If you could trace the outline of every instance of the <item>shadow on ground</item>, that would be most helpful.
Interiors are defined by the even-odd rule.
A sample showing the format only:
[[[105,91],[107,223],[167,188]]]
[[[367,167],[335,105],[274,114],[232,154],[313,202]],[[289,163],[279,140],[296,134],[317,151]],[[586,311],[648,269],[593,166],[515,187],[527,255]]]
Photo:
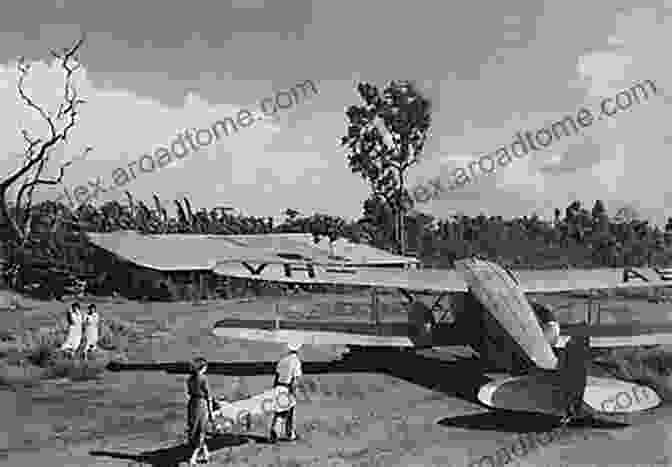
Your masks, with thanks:
[[[303,374],[319,374],[338,373],[342,374],[361,373],[381,373],[390,375],[417,385],[478,404],[477,394],[480,387],[492,380],[484,375],[484,370],[475,359],[455,359],[451,361],[420,355],[411,351],[381,348],[363,350],[357,349],[337,360],[320,362],[316,361],[306,361],[302,363]],[[276,362],[209,362],[208,374],[235,376],[273,375],[275,371]],[[164,371],[170,374],[188,374],[190,365],[186,362],[144,363],[128,363],[112,362],[106,367],[110,371]]]
[[[483,366],[478,360],[462,358],[442,359],[419,354],[415,352],[380,348],[363,350],[357,349],[337,360],[325,362],[303,362],[303,374],[346,373],[383,373],[431,390],[481,406],[489,412],[441,419],[437,423],[443,426],[447,426],[479,430],[491,430],[520,433],[551,430],[557,427],[558,417],[541,414],[515,412],[501,410],[493,411],[478,400],[478,389],[494,380],[485,374],[489,369]],[[247,375],[272,374],[275,368],[275,362],[211,362],[207,373],[230,375]],[[140,363],[122,364],[116,363],[107,368],[113,371],[165,371],[169,373],[188,373],[188,364],[175,362],[173,363]],[[592,419],[573,422],[570,426],[576,427],[605,428],[620,428],[628,425],[623,423]]]
[[[540,414],[529,414],[499,410],[491,412],[445,418],[438,421],[439,425],[447,427],[516,433],[541,432],[548,432],[558,428],[558,417]],[[572,428],[583,428],[606,429],[623,428],[628,425],[620,423],[590,419],[573,421],[568,426]]]
[[[126,452],[104,451],[90,451],[90,456],[103,457],[109,457],[117,459],[128,460],[159,467],[177,467],[182,462],[189,462],[191,456],[193,452],[187,445],[180,445],[172,447],[149,451],[144,451],[138,454],[134,454]],[[224,448],[240,446],[252,440],[260,444],[269,443],[265,437],[253,435],[223,434],[209,438],[206,443],[211,453]]]
[[[477,396],[480,387],[493,380],[484,374],[484,369],[476,359],[460,359],[449,361],[419,355],[407,352],[393,360],[387,359],[384,369],[384,373],[404,380],[410,383],[482,406]],[[391,360],[394,364],[390,364]]]

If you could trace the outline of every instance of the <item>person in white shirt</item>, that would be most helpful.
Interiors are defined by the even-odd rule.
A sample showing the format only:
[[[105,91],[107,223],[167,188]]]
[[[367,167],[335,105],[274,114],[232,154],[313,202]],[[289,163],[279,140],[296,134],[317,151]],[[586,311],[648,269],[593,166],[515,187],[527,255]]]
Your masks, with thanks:
[[[88,313],[84,319],[84,335],[86,343],[86,347],[84,351],[85,358],[89,357],[96,351],[99,337],[99,315],[96,309],[96,304],[89,304],[88,309]]]
[[[555,312],[550,305],[545,305],[535,301],[530,301],[530,304],[538,320],[547,341],[553,347],[557,344],[560,334],[560,326]]]
[[[79,348],[81,344],[82,336],[82,324],[83,318],[80,310],[80,306],[78,302],[74,302],[71,306],[67,313],[67,320],[68,326],[66,339],[61,348],[69,358],[72,358]]]
[[[276,442],[278,439],[278,433],[281,423],[284,422],[286,440],[293,441],[297,439],[295,428],[296,385],[299,379],[302,375],[301,360],[298,356],[298,351],[301,347],[301,343],[297,342],[290,342],[287,344],[288,352],[277,364],[274,383],[275,393],[274,407],[275,406],[273,419],[271,424],[270,437],[271,442]]]

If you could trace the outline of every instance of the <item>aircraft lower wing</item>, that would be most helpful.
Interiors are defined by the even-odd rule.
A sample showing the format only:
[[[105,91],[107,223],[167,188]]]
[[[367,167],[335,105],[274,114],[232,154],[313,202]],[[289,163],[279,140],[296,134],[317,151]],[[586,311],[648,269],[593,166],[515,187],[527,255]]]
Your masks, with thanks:
[[[288,320],[249,320],[225,319],[217,322],[212,332],[219,337],[276,343],[285,343],[289,341],[298,341],[305,345],[329,345],[375,347],[396,347],[417,348],[416,330],[413,324],[405,322],[382,322],[377,324],[365,322],[296,321]],[[591,348],[603,348],[666,345],[672,345],[672,323],[619,323],[611,324],[587,325],[583,324],[563,325],[556,347],[563,348],[571,336],[589,335]],[[464,332],[458,327],[438,322],[432,330],[433,337],[430,346],[469,345],[471,336]]]
[[[570,336],[590,336],[590,347],[601,348],[667,345],[672,344],[672,323],[619,323],[615,324],[584,325],[584,324],[561,326],[561,334],[556,347],[564,348]]]
[[[300,342],[304,345],[332,345],[356,347],[416,348],[446,346],[468,346],[472,337],[470,333],[448,323],[437,323],[432,327],[429,339],[418,328],[418,324],[410,322],[388,322],[372,323],[368,322],[269,320],[254,320],[227,319],[216,322],[212,332],[219,337],[273,343]]]
[[[414,347],[409,324],[402,322],[393,322],[374,324],[359,322],[329,322],[317,321],[313,322],[270,320],[246,320],[229,319],[218,321],[215,325],[212,333],[219,337],[274,343],[300,342],[304,345],[336,345],[359,346],[388,347]]]
[[[462,275],[455,270],[423,269],[414,269],[408,270],[353,266],[346,263],[326,263],[303,261],[280,260],[276,259],[266,261],[259,258],[242,258],[216,262],[213,266],[213,271],[218,274],[239,278],[263,280],[286,283],[323,284],[394,288],[413,291],[450,292],[467,292],[467,285]],[[605,269],[583,270],[576,269],[560,270],[519,270],[508,271],[524,292],[538,294],[598,290],[652,287],[672,287],[672,270],[651,268]]]

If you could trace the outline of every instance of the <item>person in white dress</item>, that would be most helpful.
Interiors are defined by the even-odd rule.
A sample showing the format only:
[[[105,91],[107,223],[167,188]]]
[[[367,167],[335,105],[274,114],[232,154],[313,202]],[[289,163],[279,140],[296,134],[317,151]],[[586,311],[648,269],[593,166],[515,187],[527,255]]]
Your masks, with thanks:
[[[84,334],[86,345],[84,352],[85,358],[90,357],[92,353],[96,351],[99,337],[99,315],[94,304],[90,304],[88,307],[88,312],[84,320]]]
[[[67,313],[67,322],[68,324],[66,340],[61,347],[61,350],[65,351],[68,356],[72,358],[79,348],[81,344],[82,336],[82,327],[83,317],[81,312],[79,303],[74,301]]]

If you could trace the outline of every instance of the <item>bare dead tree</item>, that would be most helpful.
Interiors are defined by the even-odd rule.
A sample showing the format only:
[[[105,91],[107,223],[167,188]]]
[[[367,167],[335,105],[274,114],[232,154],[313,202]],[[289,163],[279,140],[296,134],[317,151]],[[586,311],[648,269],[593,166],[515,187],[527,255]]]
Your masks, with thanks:
[[[78,122],[79,106],[86,101],[81,99],[73,83],[73,76],[80,69],[79,52],[85,40],[84,36],[71,47],[56,51],[52,50],[51,54],[63,69],[64,75],[63,101],[55,111],[49,112],[26,93],[25,82],[31,71],[31,65],[22,56],[18,60],[17,67],[19,74],[17,85],[18,94],[25,105],[36,112],[46,124],[48,129],[45,135],[36,136],[24,128],[22,132],[24,143],[23,164],[0,181],[0,213],[6,226],[10,242],[19,247],[24,246],[30,237],[32,216],[31,212],[35,190],[39,185],[56,185],[61,183],[66,169],[73,161],[62,164],[57,178],[46,178],[44,174],[52,152],[58,145],[66,142],[71,131]],[[14,186],[18,186],[16,198],[13,202],[9,199],[9,192]],[[92,150],[91,146],[83,150],[83,157]]]

